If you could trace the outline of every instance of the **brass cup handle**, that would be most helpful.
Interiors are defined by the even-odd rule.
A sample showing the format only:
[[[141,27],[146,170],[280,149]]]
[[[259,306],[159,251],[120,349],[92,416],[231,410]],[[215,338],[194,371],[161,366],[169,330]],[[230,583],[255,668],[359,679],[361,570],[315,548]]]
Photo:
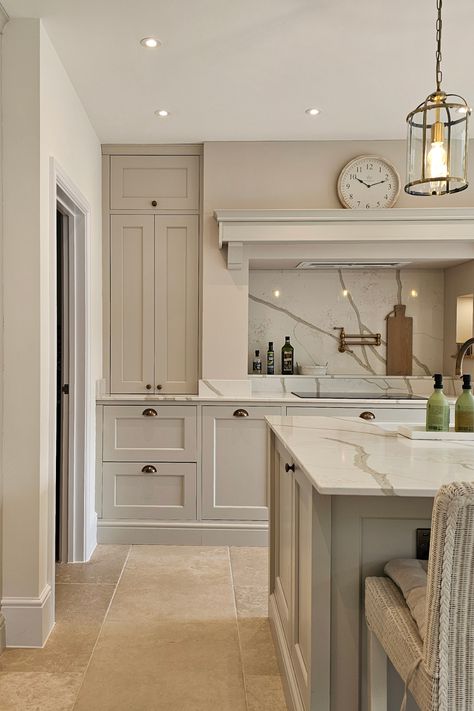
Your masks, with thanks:
[[[146,474],[157,473],[157,470],[155,466],[151,465],[146,465],[142,468],[141,472]]]
[[[358,416],[361,418],[365,420],[374,420],[375,418],[375,414],[372,412],[368,411],[364,411]]]
[[[151,204],[153,207],[157,207],[158,203],[157,200],[153,200],[152,199]]]
[[[242,408],[239,408],[233,412],[233,416],[236,417],[248,417],[249,415],[248,411]]]
[[[152,389],[152,385],[150,384],[148,384],[145,386],[147,390],[151,390]]]
[[[162,390],[163,386],[161,384],[157,384],[156,388],[158,389],[156,390]]]
[[[291,465],[287,463],[285,465],[285,472],[289,473],[290,471],[295,472],[295,465],[293,464]]]
[[[158,414],[156,410],[152,408],[146,408],[142,413],[143,416],[148,417],[154,417]]]

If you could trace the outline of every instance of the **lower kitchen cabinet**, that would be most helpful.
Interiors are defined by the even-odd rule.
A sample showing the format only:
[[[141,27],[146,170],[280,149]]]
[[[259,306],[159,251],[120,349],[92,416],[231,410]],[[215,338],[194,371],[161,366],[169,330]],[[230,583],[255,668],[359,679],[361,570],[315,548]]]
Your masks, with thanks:
[[[159,520],[196,520],[196,463],[123,463],[109,462],[103,464],[103,514],[106,519]]]
[[[281,407],[234,405],[230,406],[204,406],[202,412],[202,519],[249,521],[264,521],[268,519],[267,484],[267,432],[264,417],[281,414]]]

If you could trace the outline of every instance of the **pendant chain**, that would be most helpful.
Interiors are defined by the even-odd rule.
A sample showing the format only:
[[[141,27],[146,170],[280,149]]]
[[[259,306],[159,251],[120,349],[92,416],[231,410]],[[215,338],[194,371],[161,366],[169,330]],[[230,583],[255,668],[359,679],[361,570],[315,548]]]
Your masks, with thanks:
[[[442,0],[437,0],[437,10],[438,12],[436,24],[436,41],[437,45],[436,54],[436,83],[438,93],[441,89],[442,75],[441,65],[442,57],[441,45],[442,23],[442,18],[441,14],[442,8]]]

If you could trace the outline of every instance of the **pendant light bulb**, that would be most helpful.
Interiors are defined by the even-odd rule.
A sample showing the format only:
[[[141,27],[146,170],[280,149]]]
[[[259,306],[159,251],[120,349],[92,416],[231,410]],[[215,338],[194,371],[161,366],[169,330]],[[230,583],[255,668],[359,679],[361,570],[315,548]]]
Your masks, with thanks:
[[[446,178],[448,175],[448,155],[445,147],[444,136],[444,127],[442,122],[438,121],[432,125],[431,142],[431,146],[427,156],[427,173],[429,178]],[[442,194],[443,185],[442,181],[437,180],[430,182],[431,195],[437,195]]]

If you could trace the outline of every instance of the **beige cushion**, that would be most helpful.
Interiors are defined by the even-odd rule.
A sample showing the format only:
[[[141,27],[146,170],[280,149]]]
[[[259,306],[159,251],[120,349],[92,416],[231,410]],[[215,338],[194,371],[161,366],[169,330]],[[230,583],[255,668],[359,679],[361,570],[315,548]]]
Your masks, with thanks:
[[[385,574],[392,579],[402,592],[412,616],[417,624],[421,639],[424,640],[426,632],[426,603],[427,571],[428,561],[413,559],[396,559],[387,563],[384,570]]]

